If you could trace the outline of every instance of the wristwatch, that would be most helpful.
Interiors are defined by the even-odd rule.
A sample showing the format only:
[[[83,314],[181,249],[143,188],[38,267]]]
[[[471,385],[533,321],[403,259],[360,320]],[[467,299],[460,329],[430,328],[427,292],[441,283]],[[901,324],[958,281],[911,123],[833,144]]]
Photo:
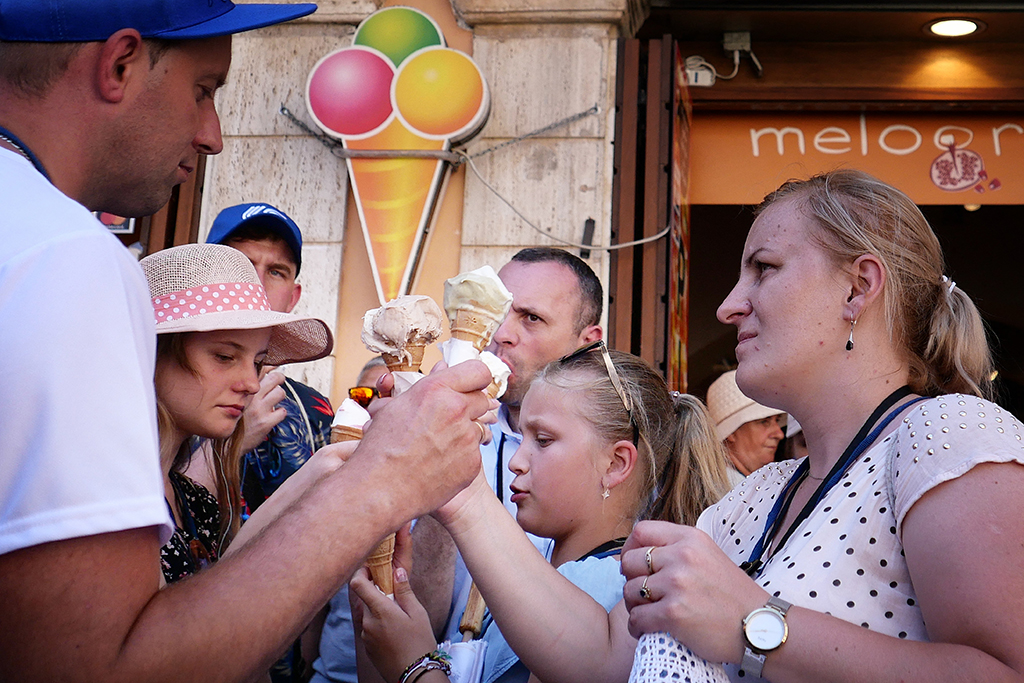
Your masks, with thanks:
[[[788,636],[788,625],[786,619],[786,614],[792,604],[772,595],[764,607],[753,610],[743,619],[742,628],[746,646],[739,672],[741,676],[760,677],[767,654],[775,650],[785,643]]]

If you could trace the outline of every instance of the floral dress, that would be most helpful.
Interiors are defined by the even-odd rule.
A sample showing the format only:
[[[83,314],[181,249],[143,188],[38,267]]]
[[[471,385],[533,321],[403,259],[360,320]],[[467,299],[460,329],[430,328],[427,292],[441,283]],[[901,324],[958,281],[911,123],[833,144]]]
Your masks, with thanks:
[[[220,523],[217,500],[207,489],[181,473],[171,471],[170,476],[183,521],[181,526],[177,526],[170,540],[161,549],[160,554],[162,571],[167,584],[172,583],[195,573],[217,559],[219,548],[218,538]]]

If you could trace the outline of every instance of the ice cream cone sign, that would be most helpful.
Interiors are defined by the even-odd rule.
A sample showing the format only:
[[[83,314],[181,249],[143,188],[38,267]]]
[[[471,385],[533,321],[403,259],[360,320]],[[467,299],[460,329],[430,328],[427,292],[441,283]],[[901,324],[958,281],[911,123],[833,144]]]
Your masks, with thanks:
[[[477,135],[489,116],[489,91],[478,65],[465,53],[446,47],[443,34],[436,22],[423,12],[409,7],[388,7],[371,14],[357,27],[352,46],[332,52],[320,59],[309,74],[306,91],[307,111],[326,134],[341,140],[347,150],[411,151],[444,151]],[[380,304],[408,292],[447,164],[441,159],[394,156],[389,158],[347,158],[347,164]]]

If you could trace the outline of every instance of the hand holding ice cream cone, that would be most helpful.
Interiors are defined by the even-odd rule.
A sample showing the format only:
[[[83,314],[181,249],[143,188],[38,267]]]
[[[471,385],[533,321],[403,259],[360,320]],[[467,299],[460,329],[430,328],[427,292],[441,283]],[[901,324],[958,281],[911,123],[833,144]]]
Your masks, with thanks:
[[[425,347],[435,342],[442,332],[442,311],[429,296],[405,295],[389,301],[383,306],[365,313],[361,340],[369,350],[381,354],[390,372],[395,375],[395,385],[391,395],[395,397],[418,380]]]
[[[351,399],[345,399],[335,415],[331,431],[331,443],[361,440],[363,435],[363,427],[370,419],[369,413],[361,406]],[[366,562],[375,584],[387,595],[393,595],[392,570],[392,561],[395,535],[391,534],[380,543],[368,557]]]

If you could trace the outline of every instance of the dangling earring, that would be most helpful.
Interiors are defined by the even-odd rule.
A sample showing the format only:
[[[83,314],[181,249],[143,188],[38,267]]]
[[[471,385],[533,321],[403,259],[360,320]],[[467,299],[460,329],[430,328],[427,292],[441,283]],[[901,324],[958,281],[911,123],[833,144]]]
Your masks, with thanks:
[[[853,333],[857,320],[855,319],[851,321],[851,327],[849,337],[845,347],[848,352],[853,350],[854,346]]]
[[[606,500],[610,495],[610,493],[609,489],[605,488],[602,493],[602,499]]]

